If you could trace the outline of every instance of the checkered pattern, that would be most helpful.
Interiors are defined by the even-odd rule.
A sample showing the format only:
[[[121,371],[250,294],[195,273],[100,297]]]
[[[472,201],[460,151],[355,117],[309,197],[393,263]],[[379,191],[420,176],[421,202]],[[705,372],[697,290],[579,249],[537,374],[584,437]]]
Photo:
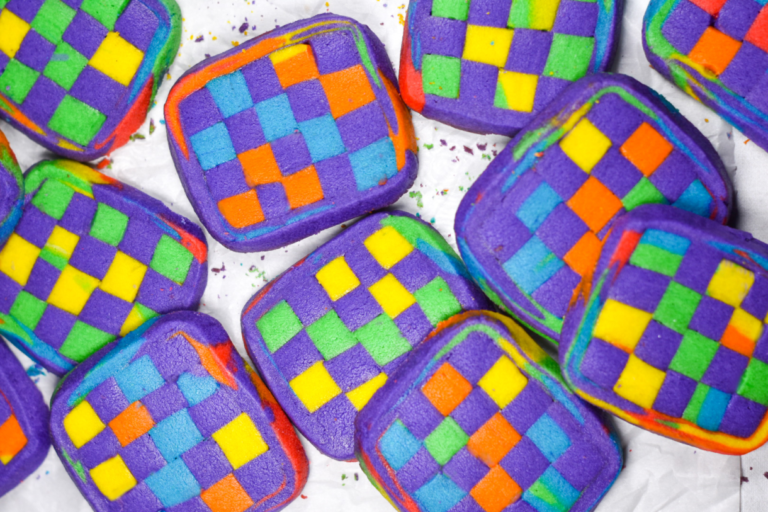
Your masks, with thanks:
[[[716,75],[723,84],[737,95],[744,98],[764,113],[768,113],[768,8],[761,2],[750,0],[680,0],[673,8],[664,22],[661,33],[677,51],[686,56],[694,63],[702,66]]]
[[[581,372],[599,386],[640,407],[687,420],[706,430],[747,438],[755,432],[768,408],[768,393],[764,384],[768,376],[768,332],[764,327],[768,310],[768,279],[739,265],[720,252],[681,236],[656,229],[647,229],[643,234],[626,231],[617,250],[632,255],[612,284],[592,332],[592,339],[580,367]]]
[[[0,0],[0,93],[35,123],[81,146],[88,146],[99,131],[124,104],[129,88],[161,23],[156,14],[140,0],[46,0],[42,1]]]

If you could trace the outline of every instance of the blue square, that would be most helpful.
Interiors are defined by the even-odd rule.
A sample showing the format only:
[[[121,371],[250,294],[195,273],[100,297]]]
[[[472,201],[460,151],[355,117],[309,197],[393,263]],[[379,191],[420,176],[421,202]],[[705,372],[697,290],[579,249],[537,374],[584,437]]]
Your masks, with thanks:
[[[640,240],[640,244],[649,244],[677,255],[684,256],[691,244],[689,239],[681,236],[672,234],[658,229],[647,229],[644,233]]]
[[[580,496],[581,493],[576,489],[553,467],[549,467],[540,478],[540,482],[554,495],[565,510],[570,509]]]
[[[502,266],[517,286],[526,294],[531,295],[561,269],[565,263],[554,255],[539,238],[534,236],[514,255]]]
[[[679,208],[704,217],[709,217],[712,207],[712,198],[700,180],[696,179],[671,206]]]
[[[149,356],[143,356],[132,363],[127,367],[122,370],[115,376],[115,380],[128,401],[132,403],[137,401],[164,385],[165,381],[156,368]]]
[[[368,190],[377,186],[384,180],[394,177],[398,171],[395,151],[393,143],[389,138],[385,138],[358,151],[349,155],[350,161],[354,172],[358,190],[363,191]]]
[[[206,85],[213,97],[219,109],[226,119],[253,106],[253,102],[243,74],[239,71],[219,77],[213,80]]]
[[[296,121],[287,95],[283,94],[259,103],[255,107],[267,142],[271,142],[279,138],[289,135],[298,129],[298,125]]]
[[[199,377],[189,373],[183,373],[177,381],[177,385],[188,402],[190,407],[196,405],[214,394],[218,388],[218,384],[212,377],[208,376]]]
[[[185,409],[180,411],[159,423],[150,430],[149,434],[160,452],[167,461],[172,461],[204,440],[203,437],[190,416],[188,410]]]
[[[206,171],[236,158],[236,154],[225,123],[221,122],[190,137],[190,140],[201,166]]]
[[[415,492],[414,495],[419,504],[428,512],[447,512],[459,503],[467,495],[462,489],[451,480],[442,474],[438,474],[425,485]]]
[[[714,388],[710,388],[699,413],[696,423],[701,427],[712,432],[717,432],[724,416],[731,397],[731,395]]]
[[[379,442],[379,447],[385,459],[394,470],[399,470],[419,451],[421,444],[418,440],[399,419],[390,426]]]
[[[527,432],[526,436],[531,439],[534,443],[550,462],[554,462],[561,456],[562,456],[571,445],[570,439],[562,429],[548,414],[544,414],[539,419]]]
[[[346,149],[341,138],[340,132],[332,115],[328,114],[327,115],[303,122],[299,124],[299,128],[304,137],[312,158],[313,164],[344,153]]]
[[[549,215],[562,200],[558,194],[546,183],[542,183],[523,203],[517,213],[517,216],[533,233],[539,228]]]
[[[182,503],[201,494],[201,489],[198,483],[182,459],[177,459],[157,472],[147,478],[145,482],[155,495],[162,503],[166,507],[171,507]]]

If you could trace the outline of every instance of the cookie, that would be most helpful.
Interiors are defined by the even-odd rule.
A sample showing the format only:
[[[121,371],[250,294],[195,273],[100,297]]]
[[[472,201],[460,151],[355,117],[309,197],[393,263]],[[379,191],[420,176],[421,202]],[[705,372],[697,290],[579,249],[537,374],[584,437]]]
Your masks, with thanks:
[[[118,336],[123,336],[154,316],[175,310],[196,308],[207,281],[207,247],[204,234],[197,225],[170,210],[160,202],[133,188],[75,162],[61,160],[42,162],[26,173],[25,180],[26,195],[22,218],[0,253],[0,333],[56,375],[62,375]]]
[[[468,191],[458,210],[455,225],[459,248],[474,278],[494,300],[527,326],[557,343],[568,306],[582,285],[587,285],[604,237],[617,217],[643,203],[667,203],[723,223],[728,219],[732,188],[722,163],[708,140],[656,93],[628,76],[604,74],[587,77],[571,87],[506,147]]]
[[[182,77],[173,88],[165,107],[171,152],[185,190],[200,219],[214,238],[230,249],[243,252],[262,251],[281,247],[363,214],[394,203],[412,184],[417,174],[416,144],[411,118],[397,91],[395,75],[380,40],[365,26],[347,18],[326,14],[288,24],[195,66]]]
[[[531,0],[411,0],[403,38],[400,69],[400,85],[404,99],[409,107],[425,116],[464,130],[480,133],[495,133],[511,136],[524,127],[571,83],[588,74],[606,70],[612,60],[623,1]]]
[[[130,137],[143,123],[159,86],[179,47],[181,32],[181,13],[175,0],[122,0],[105,2],[101,0],[5,0],[0,5],[0,115],[16,128],[51,151],[72,159],[83,161],[96,159],[127,143]]]
[[[21,170],[5,136],[0,130],[0,247],[7,240],[21,216],[21,210],[23,202],[23,180]]]
[[[593,509],[618,475],[623,463],[620,450],[614,435],[595,413],[566,388],[556,363],[516,324],[502,315],[486,312],[471,312],[452,318],[415,350],[370,403],[358,415],[355,447],[363,468],[375,486],[403,512],[589,511]]]
[[[76,485],[97,512],[116,511],[197,510],[233,512],[279,510],[296,498],[307,480],[308,463],[301,444],[287,418],[253,370],[245,365],[219,322],[207,315],[191,312],[177,312],[154,319],[116,343],[107,346],[67,375],[52,400],[51,430],[54,447]]]
[[[298,429],[322,453],[339,460],[354,459],[354,420],[358,412],[385,382],[411,349],[416,346],[441,322],[462,311],[487,307],[490,303],[473,283],[458,256],[434,229],[404,212],[374,214],[350,227],[270,283],[245,306],[242,317],[242,331],[248,353],[266,382]]]
[[[685,212],[662,206],[642,206],[619,220],[608,238],[593,278],[593,286],[567,314],[559,353],[565,377],[581,397],[640,427],[709,451],[740,455],[759,447],[768,440],[768,392],[765,384],[768,377],[768,332],[764,324],[768,310],[768,247],[748,235]]]
[[[643,44],[647,57],[654,68],[681,89],[713,110],[763,148],[768,150],[768,10],[764,2],[751,0],[652,0],[646,12],[643,27]]]

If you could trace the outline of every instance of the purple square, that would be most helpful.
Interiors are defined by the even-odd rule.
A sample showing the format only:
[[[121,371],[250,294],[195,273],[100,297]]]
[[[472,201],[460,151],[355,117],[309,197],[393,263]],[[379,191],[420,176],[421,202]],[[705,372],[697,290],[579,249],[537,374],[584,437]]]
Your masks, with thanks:
[[[439,275],[434,262],[418,250],[414,250],[389,270],[406,289],[412,293],[423,287]]]
[[[106,428],[90,441],[79,449],[77,451],[75,455],[76,459],[83,463],[86,469],[90,470],[109,459],[117,455],[121,447],[121,445],[111,428]]]
[[[630,265],[626,265],[617,276],[608,293],[608,297],[622,303],[647,312],[654,312],[658,306],[669,283],[670,279],[664,275],[651,271]]]
[[[283,483],[285,470],[277,452],[270,450],[235,471],[234,476],[254,501],[258,502],[263,498],[276,493]]]
[[[167,341],[163,344],[157,344],[155,349],[152,354],[152,359],[158,371],[166,382],[175,382],[178,376],[187,371],[190,371],[200,366],[200,358],[195,350],[184,337],[179,335]]]
[[[548,460],[528,437],[523,437],[518,443],[502,460],[500,465],[521,487],[525,489],[531,486],[546,470],[550,464]]]
[[[115,23],[115,31],[119,33],[125,40],[132,44],[145,53],[151,42],[160,23],[157,17],[151,10],[140,1],[134,0],[126,8]]]
[[[590,177],[574,163],[563,151],[557,143],[547,149],[542,157],[535,165],[536,173],[548,183],[563,199],[565,201],[569,200],[584,183]]]
[[[128,89],[124,86],[101,72],[90,66],[86,66],[75,82],[70,91],[71,96],[82,101],[92,107],[108,116],[114,112],[116,107],[120,104]]]
[[[362,345],[357,344],[341,354],[325,363],[325,367],[333,378],[345,393],[352,390],[378,376],[381,372],[379,367]]]
[[[97,288],[91,295],[79,316],[80,320],[90,325],[108,333],[115,335],[119,335],[123,324],[124,324],[133,306],[132,304],[105,292]]]
[[[203,87],[181,101],[179,108],[184,130],[187,136],[193,135],[220,122],[223,118],[215,102],[211,93],[207,87]]]
[[[611,344],[597,338],[593,338],[580,365],[580,372],[588,379],[605,389],[612,389],[618,380],[629,358],[628,354]]]
[[[121,506],[126,510],[162,510],[163,505],[145,483],[141,481],[136,486],[123,496],[120,499]]]
[[[381,368],[382,372],[387,375],[393,375],[393,374],[405,360],[408,357],[409,353],[405,353],[394,360],[388,363]]]
[[[738,395],[733,395],[725,412],[725,414],[719,428],[721,432],[735,436],[745,438],[751,437],[762,422],[766,413],[766,407]]]
[[[426,448],[422,447],[397,473],[397,480],[404,489],[409,493],[413,493],[420,488],[435,476],[440,471],[441,467],[434,459]]]
[[[765,73],[755,87],[749,93],[746,98],[749,102],[763,112],[768,114],[768,73]]]
[[[516,189],[505,197],[500,207],[496,208],[486,225],[493,228],[482,230],[482,234],[488,247],[495,253],[495,258],[501,261],[506,261],[524,246],[529,241],[532,236],[531,232],[522,222],[518,217],[510,213],[514,210],[507,205],[513,201],[509,200],[513,195],[517,195]],[[536,173],[528,173],[533,176]]]
[[[657,322],[653,319],[647,327],[634,351],[635,355],[647,363],[661,370],[666,371],[671,361],[678,349],[682,340],[682,335]]]
[[[160,313],[169,312],[175,309],[184,309],[184,307],[176,307],[179,302],[175,295],[171,292],[179,286],[176,283],[158,273],[151,268],[146,271],[144,279],[140,287],[136,301],[156,312]]]
[[[149,435],[144,435],[130,444],[122,450],[121,456],[135,478],[140,481],[145,479],[165,466],[166,462]]]
[[[636,108],[632,106],[615,93],[604,95],[587,115],[588,119],[617,146],[622,145],[637,129],[645,121],[645,117]]]
[[[762,7],[761,4],[752,0],[727,0],[723,6],[715,19],[715,27],[726,34],[739,41],[743,41],[744,38],[757,17]]]
[[[574,443],[554,464],[555,469],[572,485],[578,490],[582,491],[588,486],[603,467],[603,461],[599,454],[599,450],[594,447],[590,444],[582,441]]]
[[[362,286],[359,286],[334,303],[333,307],[348,329],[354,331],[367,324],[384,312],[381,307],[366,288]]]
[[[491,418],[499,411],[498,405],[480,388],[476,386],[468,396],[451,414],[451,416],[468,436],[471,436]]]
[[[309,43],[313,51],[318,69],[321,74],[327,74],[343,70],[356,65],[361,62],[355,41],[351,33],[344,31],[334,31],[336,32],[314,36],[310,39]]]
[[[533,110],[537,112],[543,109],[547,106],[567,87],[572,83],[567,80],[550,76],[540,76],[538,81]]]
[[[290,380],[301,374],[317,362],[324,359],[312,341],[304,330],[302,330],[273,354],[274,362],[286,379]]]
[[[701,300],[688,327],[713,340],[719,340],[722,336],[730,321],[734,310],[732,306],[708,296],[704,295]]]
[[[746,96],[765,73],[768,68],[768,53],[748,42],[744,42],[733,59],[725,70],[719,77],[724,84],[739,95]],[[751,0],[746,0],[752,3],[756,3]]]
[[[559,203],[535,233],[557,257],[562,259],[573,247],[589,229],[580,217],[573,212],[565,203]]]
[[[509,2],[500,2],[497,0],[473,0],[470,5],[468,20],[468,24],[493,27],[507,28],[507,23],[509,16]]]
[[[330,113],[330,107],[324,90],[319,80],[312,79],[289,87],[286,91],[290,104],[297,122],[301,122],[320,117],[326,114]]]
[[[345,154],[318,162],[314,164],[322,186],[325,198],[329,200],[346,197],[350,194],[357,193],[355,178],[348,156]]]
[[[378,102],[374,101],[347,114],[337,119],[336,122],[344,144],[349,152],[353,152],[366,147],[373,143],[389,136],[389,129],[385,118],[381,108]]]
[[[316,279],[307,279],[300,288],[294,288],[287,290],[286,299],[288,303],[304,325],[309,325],[327,313],[329,309],[332,309],[332,304],[327,294]]]
[[[80,240],[73,253],[69,263],[74,267],[98,279],[103,279],[107,272],[118,250],[110,245],[89,236],[84,236]],[[149,264],[148,260],[142,263]]]
[[[67,42],[77,51],[89,59],[93,56],[101,44],[108,34],[108,29],[95,19],[82,10],[78,10],[75,15],[72,21],[65,31],[62,37],[63,41]]]
[[[274,183],[270,184],[262,185],[256,187],[257,196],[264,215],[267,220],[278,218],[290,211],[290,205],[287,198],[284,187],[281,183]]]
[[[768,329],[764,328],[761,334],[756,343],[755,349],[753,353],[753,357],[762,361],[768,363]]]
[[[643,174],[630,162],[621,153],[616,146],[610,148],[606,154],[594,168],[591,174],[619,197],[623,197],[628,194],[637,183],[643,178]]]
[[[720,263],[723,259],[722,253],[716,249],[704,244],[700,244],[695,251],[688,251],[685,256],[675,275],[675,282],[692,289],[701,295],[705,294],[712,276],[716,271]]]
[[[121,251],[146,265],[150,265],[156,247],[164,232],[154,224],[145,221],[139,218],[131,218],[128,223],[127,228],[118,248]],[[107,247],[112,247],[98,240],[97,242]]]
[[[207,439],[186,452],[181,457],[202,488],[206,489],[218,482],[232,472],[232,468],[225,455],[213,439]]]
[[[749,358],[730,349],[724,346],[720,346],[705,373],[701,381],[702,383],[715,388],[726,393],[735,393],[738,388],[745,370],[749,362]]]
[[[24,102],[25,113],[34,121],[44,126],[49,122],[67,92],[58,85],[46,77],[41,75],[36,81]]]
[[[498,360],[503,354],[502,350],[495,343],[487,334],[479,332],[471,332],[463,342],[453,349],[449,359],[450,364],[469,381],[472,385],[476,385],[479,381]]]
[[[444,420],[444,416],[438,411],[420,390],[413,390],[402,404],[398,407],[397,414],[403,423],[413,435],[422,441]]]
[[[490,107],[494,104],[494,100],[497,87],[499,69],[494,66],[482,63],[466,60],[461,60],[461,71],[460,94],[462,102],[484,108]]]
[[[687,55],[694,47],[704,32],[710,25],[711,18],[708,13],[692,3],[686,0],[681,0],[670,14],[662,28],[662,35],[681,53]]]
[[[130,404],[116,382],[113,376],[97,386],[87,397],[87,401],[92,407],[99,417],[105,424],[110,422],[127,408]]]
[[[489,469],[484,463],[472,455],[465,446],[443,467],[443,473],[464,490],[468,492],[488,473]]]
[[[0,273],[0,311],[4,314],[8,314],[16,298],[23,288],[4,273]],[[47,308],[50,309],[52,305]]]
[[[50,61],[55,49],[54,45],[39,34],[31,29],[23,40],[19,49],[15,55],[15,59],[29,67],[40,72],[44,70],[49,61]]]
[[[254,108],[248,108],[224,120],[229,135],[236,153],[240,154],[260,147],[267,143]]]
[[[188,409],[189,414],[198,429],[203,437],[209,437],[214,433],[229,423],[242,413],[241,407],[237,404],[237,392],[223,386],[218,389],[216,393],[202,402]]]
[[[187,401],[179,389],[176,384],[168,383],[144,397],[141,401],[146,407],[155,422],[158,423],[183,409],[188,407]]]
[[[692,161],[679,150],[674,150],[650,177],[651,182],[665,197],[668,201],[672,202],[676,201],[697,177],[697,173]]]
[[[388,272],[379,264],[362,244],[355,244],[345,255],[345,260],[359,280],[362,286],[367,288],[382,279]]]
[[[421,307],[417,304],[413,304],[395,319],[395,323],[398,327],[403,335],[413,347],[425,339],[429,333],[433,330],[433,325],[426,316]]]
[[[462,57],[464,49],[467,26],[465,22],[445,18],[431,17],[426,17],[420,23],[420,29],[419,40],[421,44],[422,54],[430,54],[460,58]]]
[[[77,319],[75,316],[52,305],[48,305],[35,330],[35,334],[48,345],[57,350],[62,346]],[[0,286],[0,292],[4,291]]]
[[[214,168],[205,173],[205,180],[212,197],[217,202],[223,199],[247,192],[251,189],[246,182],[242,164],[237,158],[229,161]]]
[[[27,283],[24,290],[43,301],[47,300],[61,273],[60,270],[41,258],[38,258],[35,262]]]
[[[697,386],[697,381],[671,370],[667,372],[665,379],[658,395],[653,405],[653,409],[659,412],[675,418],[681,418]]]
[[[548,311],[554,315],[562,318],[565,314],[570,303],[574,291],[581,282],[581,276],[565,265],[553,276],[548,280],[533,293],[532,298]]]
[[[525,29],[515,29],[511,48],[506,66],[506,70],[536,75],[541,75],[544,70],[552,42],[553,32]]]
[[[42,212],[30,203],[24,207],[22,216],[15,230],[16,234],[39,248],[44,247],[49,237],[57,223],[55,219]]]
[[[510,423],[518,433],[523,434],[546,412],[553,400],[549,394],[535,381],[529,379],[528,383],[521,393],[502,411],[502,414]]]
[[[271,143],[273,153],[283,176],[289,176],[312,165],[312,159],[303,136],[299,133],[294,133],[285,137],[276,140]]]
[[[284,92],[270,59],[267,56],[249,64],[240,70],[246,80],[250,92],[253,99],[254,104],[274,97]]]
[[[565,0],[560,3],[553,29],[554,33],[586,37],[594,37],[598,18],[598,4],[595,2],[584,2],[576,0]]]
[[[740,307],[757,318],[765,318],[768,313],[768,280],[761,274],[756,274],[754,283]]]
[[[327,442],[331,443],[336,453],[352,453],[354,450],[354,421],[339,421],[340,418],[353,418],[357,416],[358,412],[351,402],[346,396],[342,394],[333,399],[318,410],[313,415],[314,421],[315,419],[317,432],[322,432],[325,438],[332,437]],[[324,433],[333,433],[331,436]]]
[[[5,8],[11,11],[30,24],[41,7],[45,0],[11,0],[6,6]]]
[[[65,213],[59,223],[61,227],[81,237],[88,235],[97,209],[97,201],[77,192],[72,198]]]

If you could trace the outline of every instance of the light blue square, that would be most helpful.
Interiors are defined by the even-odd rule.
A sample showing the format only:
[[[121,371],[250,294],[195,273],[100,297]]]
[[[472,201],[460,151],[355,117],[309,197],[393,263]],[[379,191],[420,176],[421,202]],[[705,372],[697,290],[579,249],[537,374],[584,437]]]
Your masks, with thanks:
[[[346,150],[336,123],[332,115],[328,114],[327,115],[303,122],[299,124],[299,129],[304,137],[312,158],[313,163],[315,163],[343,154]]]
[[[696,179],[673,204],[673,206],[707,218],[710,216],[712,205],[712,198],[700,180]]]
[[[229,161],[234,160],[237,156],[227,129],[223,122],[221,122],[190,137],[191,143],[193,148],[202,168],[206,171]]]
[[[519,288],[523,290],[526,294],[531,295],[563,267],[564,263],[553,253],[545,245],[538,237],[534,236],[503,265],[504,269]]]
[[[421,444],[418,440],[407,428],[400,420],[396,420],[382,437],[379,442],[379,447],[384,457],[392,468],[396,471],[400,469],[419,451]]]
[[[290,105],[287,94],[283,94],[257,104],[255,108],[267,142],[271,142],[275,140],[291,134],[299,128]]]
[[[350,154],[349,158],[354,172],[358,190],[363,191],[368,190],[377,186],[383,181],[394,177],[398,172],[396,156],[394,146],[390,138],[384,138],[362,149]]]
[[[191,472],[182,459],[177,459],[145,479],[145,482],[150,489],[162,503],[164,507],[171,507],[180,504],[201,494],[201,487]]]
[[[698,426],[713,432],[717,432],[724,416],[727,407],[731,397],[731,395],[711,387],[703,403],[696,422]]]
[[[115,375],[116,382],[128,401],[132,403],[137,401],[164,385],[165,381],[156,368],[149,356],[145,355],[135,361]]]
[[[652,245],[678,255],[684,255],[691,244],[690,240],[684,237],[656,229],[647,229],[641,238],[640,243]]]
[[[526,225],[531,232],[535,232],[543,223],[556,206],[563,202],[561,198],[547,183],[542,183],[523,203],[520,207],[517,213],[517,217]]]
[[[204,439],[186,409],[184,409],[167,418],[156,425],[150,430],[149,434],[160,452],[167,461],[171,461],[203,441]]]
[[[177,385],[191,407],[196,405],[214,394],[218,388],[217,382],[211,376],[198,377],[189,373],[184,373],[178,378]]]
[[[466,492],[464,491],[450,479],[442,474],[438,474],[414,493],[414,495],[419,504],[428,512],[447,512],[461,501],[466,496]]]
[[[554,467],[550,466],[540,478],[541,483],[556,497],[565,510],[569,510],[582,494],[570,484]]]
[[[219,109],[226,119],[253,106],[253,101],[251,96],[245,78],[239,70],[233,73],[219,77],[209,82],[206,86],[211,93]]]
[[[544,413],[537,421],[527,432],[526,436],[530,438],[550,462],[554,463],[572,445],[569,437],[555,421],[548,415]]]

